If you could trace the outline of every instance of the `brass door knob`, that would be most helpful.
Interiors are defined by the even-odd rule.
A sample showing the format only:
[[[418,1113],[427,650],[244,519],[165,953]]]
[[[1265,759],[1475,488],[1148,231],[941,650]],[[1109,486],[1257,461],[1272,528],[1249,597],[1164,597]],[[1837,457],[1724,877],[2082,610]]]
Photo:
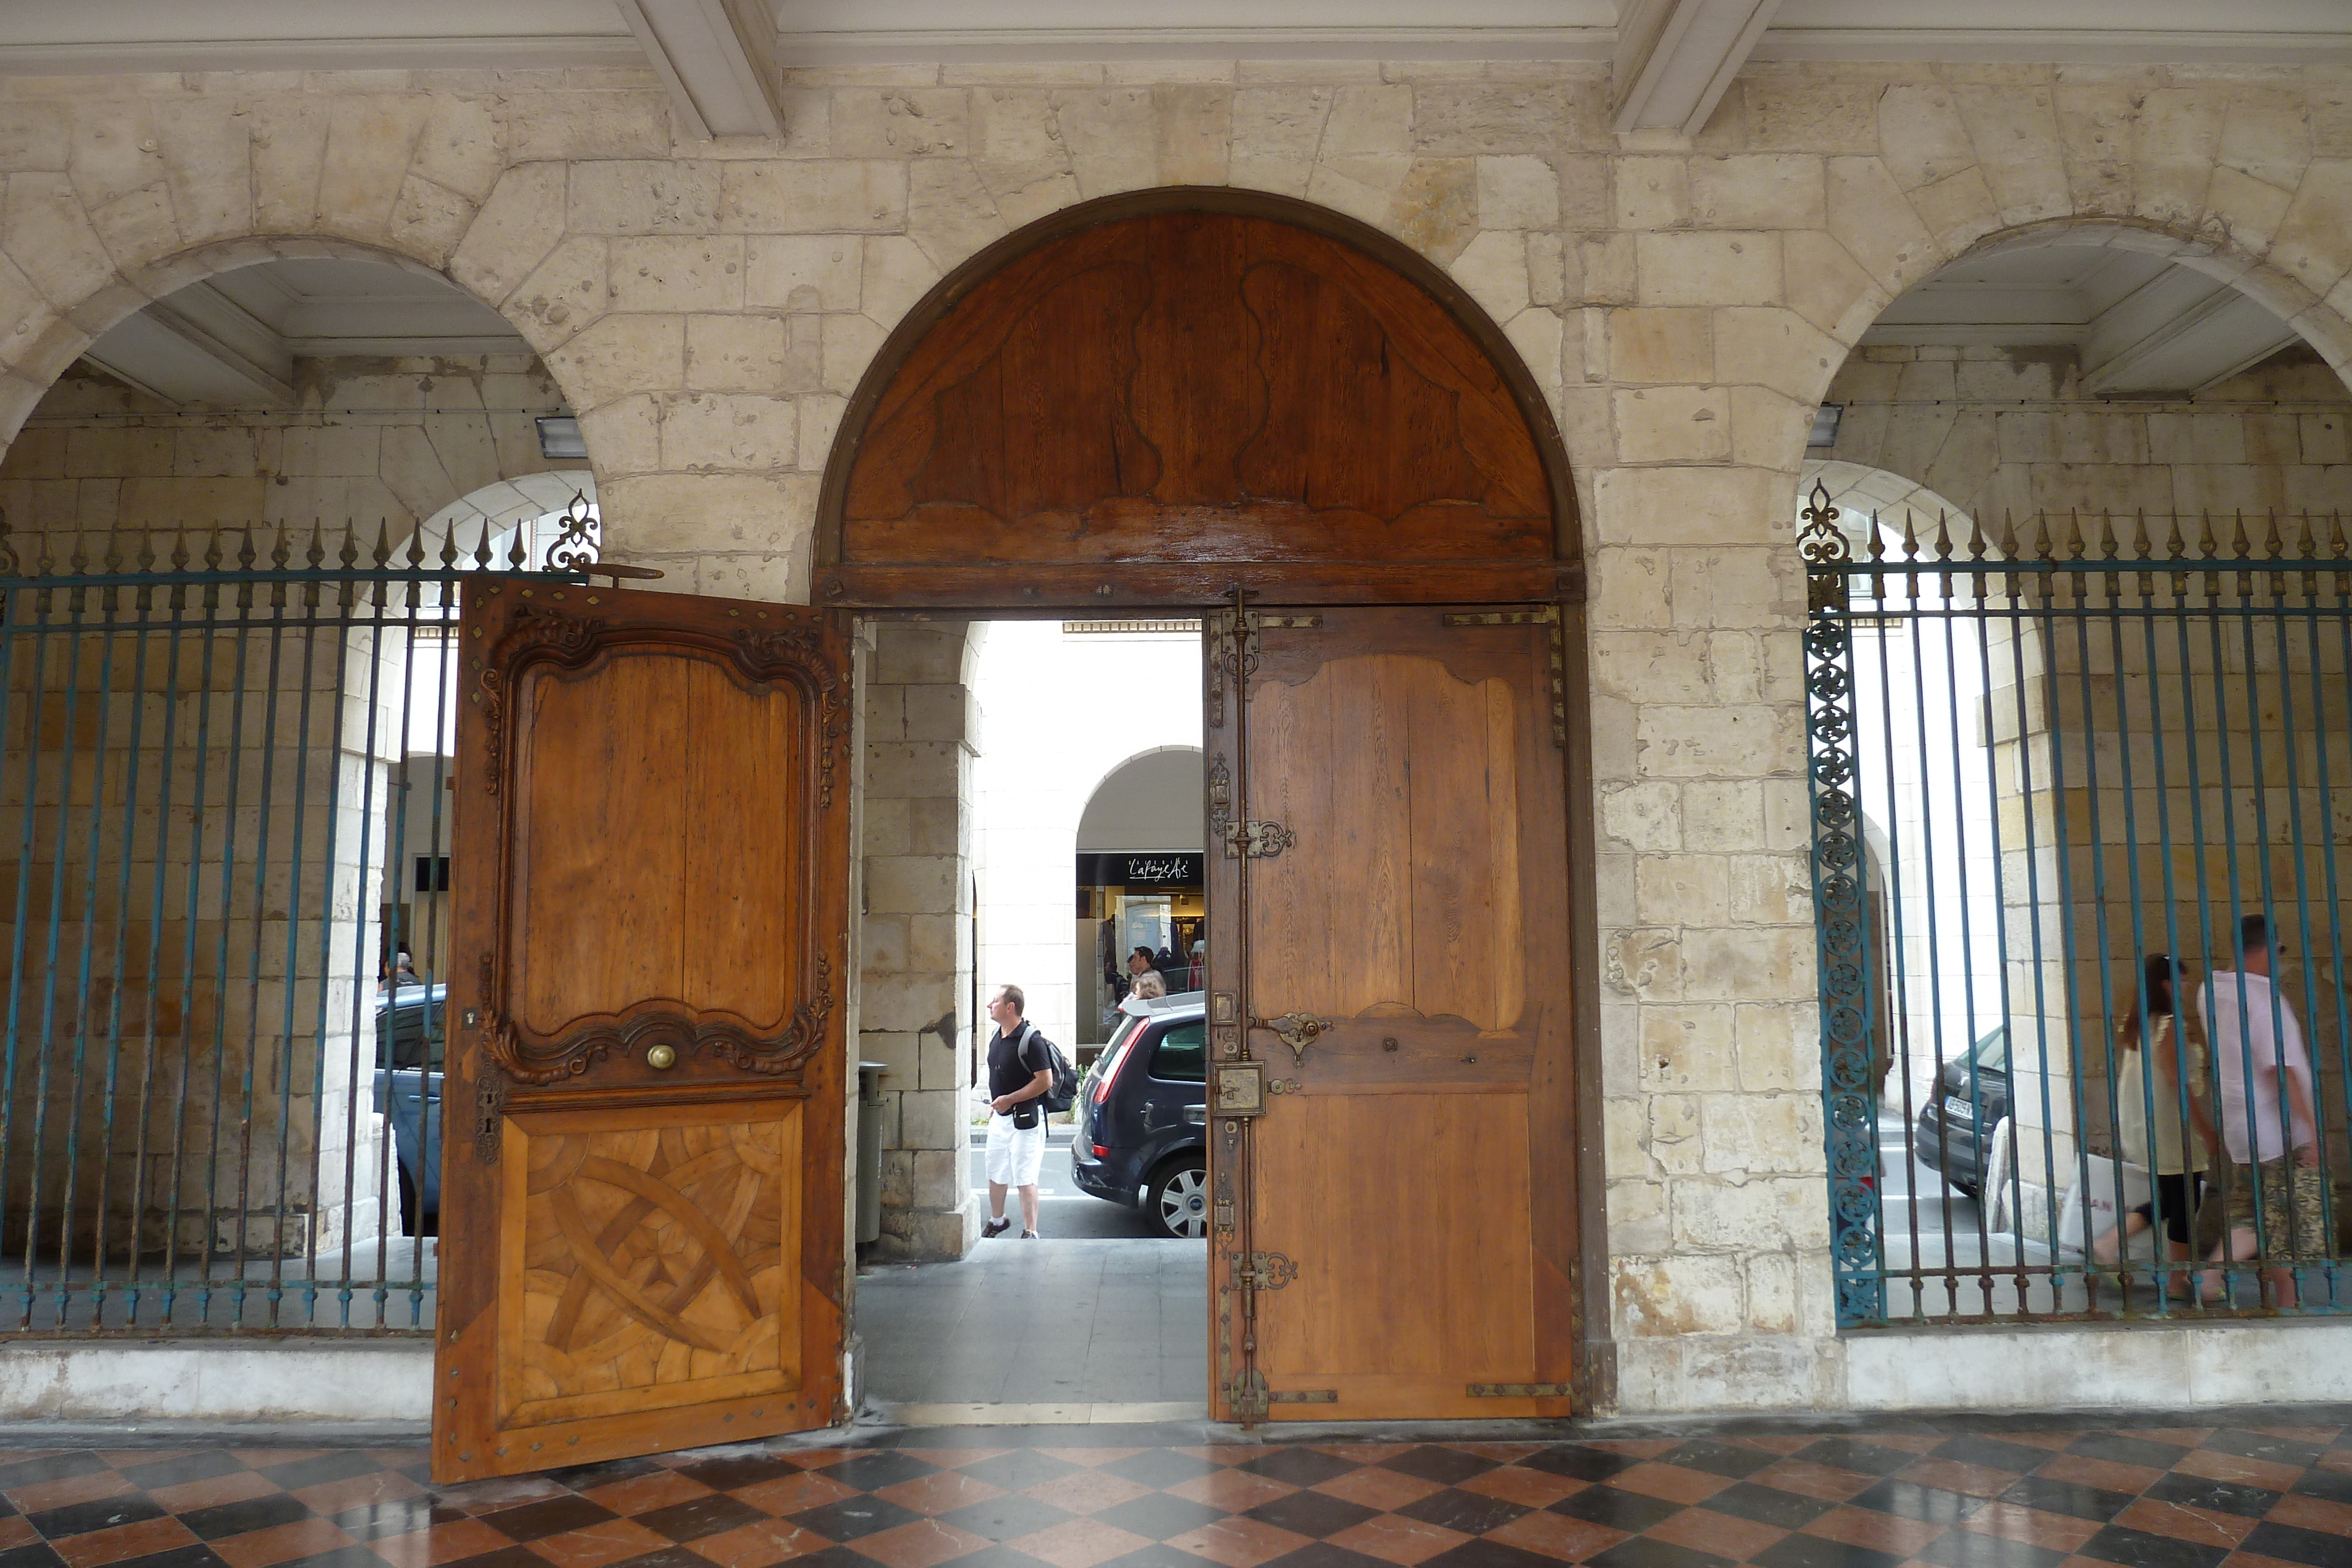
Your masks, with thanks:
[[[673,1066],[677,1059],[677,1052],[671,1045],[665,1043],[657,1043],[648,1048],[646,1053],[646,1065],[656,1070],[666,1070]]]

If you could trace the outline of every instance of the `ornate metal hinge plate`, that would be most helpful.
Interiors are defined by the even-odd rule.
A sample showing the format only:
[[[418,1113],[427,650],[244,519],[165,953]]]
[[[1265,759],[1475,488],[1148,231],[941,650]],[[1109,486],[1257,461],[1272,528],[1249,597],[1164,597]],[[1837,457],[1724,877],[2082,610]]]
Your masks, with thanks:
[[[1296,1278],[1298,1271],[1297,1264],[1279,1252],[1251,1252],[1234,1256],[1232,1260],[1234,1284],[1260,1292],[1277,1291]]]
[[[1271,1404],[1337,1404],[1338,1396],[1336,1389],[1270,1391],[1262,1374],[1251,1370],[1238,1375],[1227,1388],[1227,1396],[1232,1414],[1239,1420],[1248,1422],[1265,1418]]]
[[[1280,1040],[1293,1050],[1295,1061],[1303,1061],[1303,1054],[1307,1046],[1323,1033],[1335,1027],[1329,1020],[1297,1013],[1287,1013],[1268,1019],[1254,1019],[1251,1027],[1273,1031]]]
[[[1524,611],[1459,612],[1444,614],[1442,623],[1448,627],[1537,624],[1549,626],[1550,634],[1549,664],[1550,695],[1553,738],[1558,748],[1567,748],[1565,653],[1564,629],[1559,608],[1554,604]]]
[[[1570,1396],[1570,1388],[1569,1385],[1553,1383],[1538,1384],[1485,1384],[1474,1383],[1466,1385],[1467,1396],[1476,1398],[1566,1398]]]
[[[1297,833],[1277,821],[1245,821],[1225,826],[1223,831],[1226,858],[1275,858],[1297,843]]]

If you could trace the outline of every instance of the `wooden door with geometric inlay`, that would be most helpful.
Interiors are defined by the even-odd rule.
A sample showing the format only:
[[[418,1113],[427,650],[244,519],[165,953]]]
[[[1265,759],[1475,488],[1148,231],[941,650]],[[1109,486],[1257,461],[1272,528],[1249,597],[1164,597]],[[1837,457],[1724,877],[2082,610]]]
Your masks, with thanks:
[[[1235,1084],[1212,1138],[1217,1350],[1213,1413],[1233,1419],[1356,1419],[1567,1415],[1578,1335],[1577,1159],[1559,620],[1549,607],[1448,611],[1442,607],[1229,612],[1212,622],[1209,721],[1213,909],[1242,939],[1211,943],[1211,1013],[1217,1072]]]
[[[842,1027],[851,770],[848,643],[839,616],[821,611],[603,588],[506,583],[467,590],[463,612],[450,1013],[455,1023],[446,1083],[433,1474],[446,1482],[823,1427],[841,1416],[844,1122]]]

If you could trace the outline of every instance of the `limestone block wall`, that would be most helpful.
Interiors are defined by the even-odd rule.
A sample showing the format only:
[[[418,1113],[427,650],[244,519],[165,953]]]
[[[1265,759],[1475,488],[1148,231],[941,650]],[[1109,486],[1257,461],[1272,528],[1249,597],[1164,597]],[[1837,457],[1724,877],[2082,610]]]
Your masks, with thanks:
[[[0,81],[0,431],[11,432],[90,339],[147,297],[296,240],[332,253],[390,256],[442,272],[505,312],[583,420],[614,552],[665,567],[675,589],[804,601],[817,486],[844,406],[887,332],[938,277],[1013,227],[1082,199],[1145,186],[1207,183],[1278,192],[1360,217],[1431,256],[1500,323],[1553,408],[1575,476],[1590,609],[1596,889],[1617,1394],[1627,1410],[1843,1402],[1845,1357],[1828,1310],[1811,933],[1803,911],[1803,737],[1791,505],[1811,413],[1861,333],[1895,295],[1969,247],[2046,235],[2160,249],[2237,281],[2342,367],[2352,351],[2352,82],[2342,69],[1757,62],[1697,137],[1612,135],[1606,68],[1597,64],[1202,62],[877,67],[790,74],[781,140],[684,141],[652,76],[614,70],[19,78]]]
[[[2084,392],[2072,351],[1869,346],[1846,360],[1824,397],[1844,408],[1834,446],[1812,452],[1816,458],[1882,468],[1935,492],[1880,506],[1892,527],[1916,513],[1925,539],[1942,508],[1979,519],[1995,535],[2047,512],[2067,528],[2073,517],[2147,516],[2168,539],[2177,517],[2193,546],[2208,515],[2225,543],[2234,512],[2352,515],[2352,398],[2341,376],[2313,350],[2292,349],[2192,398],[2170,402],[2098,399]]]
[[[559,469],[562,461],[542,458],[533,418],[563,412],[563,397],[543,368],[529,356],[474,356],[463,359],[297,360],[298,406],[289,410],[191,411],[173,409],[81,363],[48,388],[0,462],[0,511],[12,533],[51,536],[51,551],[62,560],[77,534],[97,542],[110,532],[135,556],[138,543],[119,536],[185,528],[199,535],[252,526],[305,530],[321,522],[332,537],[352,525],[370,544],[383,527],[397,542],[461,497],[503,480]],[[476,529],[461,526],[460,541],[471,550]]]
[[[884,1063],[883,1233],[877,1255],[911,1260],[959,1259],[976,1242],[982,1215],[970,1200],[968,1105],[973,1027],[972,766],[979,748],[978,711],[968,683],[980,626],[957,622],[884,622],[877,624],[863,695],[865,755],[858,1061]]]

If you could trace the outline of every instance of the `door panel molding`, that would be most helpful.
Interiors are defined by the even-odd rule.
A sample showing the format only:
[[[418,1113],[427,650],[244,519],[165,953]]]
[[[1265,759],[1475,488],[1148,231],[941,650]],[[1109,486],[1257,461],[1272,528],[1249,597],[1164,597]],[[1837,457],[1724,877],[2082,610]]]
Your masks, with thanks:
[[[557,590],[541,601],[518,604],[474,665],[474,698],[484,729],[484,788],[499,820],[492,898],[501,915],[479,971],[484,1049],[516,1083],[542,1085],[583,1073],[608,1057],[638,1058],[656,1045],[767,1076],[793,1077],[822,1042],[838,1000],[833,953],[797,928],[771,934],[801,959],[796,968],[717,965],[681,926],[670,971],[625,1004],[541,1023],[519,982],[532,956],[543,956],[542,993],[559,996],[581,984],[568,970],[588,962],[581,940],[611,914],[602,901],[562,886],[537,906],[534,852],[576,850],[557,873],[564,883],[599,883],[616,851],[676,851],[681,877],[755,877],[761,868],[730,864],[741,846],[695,839],[700,803],[728,787],[751,784],[735,747],[712,745],[698,756],[675,729],[641,737],[639,755],[614,769],[613,786],[632,798],[600,803],[626,809],[630,820],[588,834],[560,808],[578,769],[622,760],[561,751],[541,769],[522,750],[538,739],[508,716],[534,699],[561,704],[567,686],[632,654],[655,653],[654,668],[685,678],[645,694],[655,724],[681,723],[695,694],[688,660],[721,674],[747,697],[789,695],[796,706],[761,756],[798,760],[782,778],[800,792],[775,804],[793,828],[780,868],[797,885],[793,909],[810,910],[824,877],[820,813],[846,812],[842,776],[850,744],[849,672],[816,631],[781,608],[730,606],[727,627],[646,624],[613,613],[618,596]],[[687,998],[683,992],[732,980],[789,978],[788,993],[763,1017]],[[611,744],[592,725],[548,724],[553,747]],[[704,725],[739,736],[766,716],[740,703],[735,715],[698,715]],[[732,761],[734,778],[697,777],[693,763]],[[722,971],[692,987],[686,969],[706,965]],[[562,713],[549,719],[590,720],[588,713]],[[553,801],[532,788],[543,779]]]
[[[630,591],[494,585],[461,607],[450,1054],[444,1103],[469,1108],[477,1135],[445,1140],[433,1469],[443,1483],[806,1429],[842,1418],[845,1243],[843,977],[848,970],[850,686],[846,620],[835,612]]]
[[[1243,603],[1204,622],[1210,683],[1225,699],[1213,728],[1211,810],[1233,820],[1279,819],[1295,836],[1279,858],[1211,857],[1213,907],[1227,937],[1210,944],[1213,1049],[1223,1080],[1255,1073],[1264,1092],[1213,1122],[1214,1414],[1244,1422],[1569,1414],[1586,1361],[1579,1157],[1588,1115],[1578,1102],[1578,1016],[1584,1009],[1572,943],[1569,758],[1554,739],[1555,619],[1408,607],[1333,609],[1305,628]],[[1279,1253],[1297,1270],[1276,1291],[1233,1260]],[[1318,1019],[1278,1041],[1275,1011]],[[1497,1385],[1552,1391],[1507,1398],[1470,1392]]]

